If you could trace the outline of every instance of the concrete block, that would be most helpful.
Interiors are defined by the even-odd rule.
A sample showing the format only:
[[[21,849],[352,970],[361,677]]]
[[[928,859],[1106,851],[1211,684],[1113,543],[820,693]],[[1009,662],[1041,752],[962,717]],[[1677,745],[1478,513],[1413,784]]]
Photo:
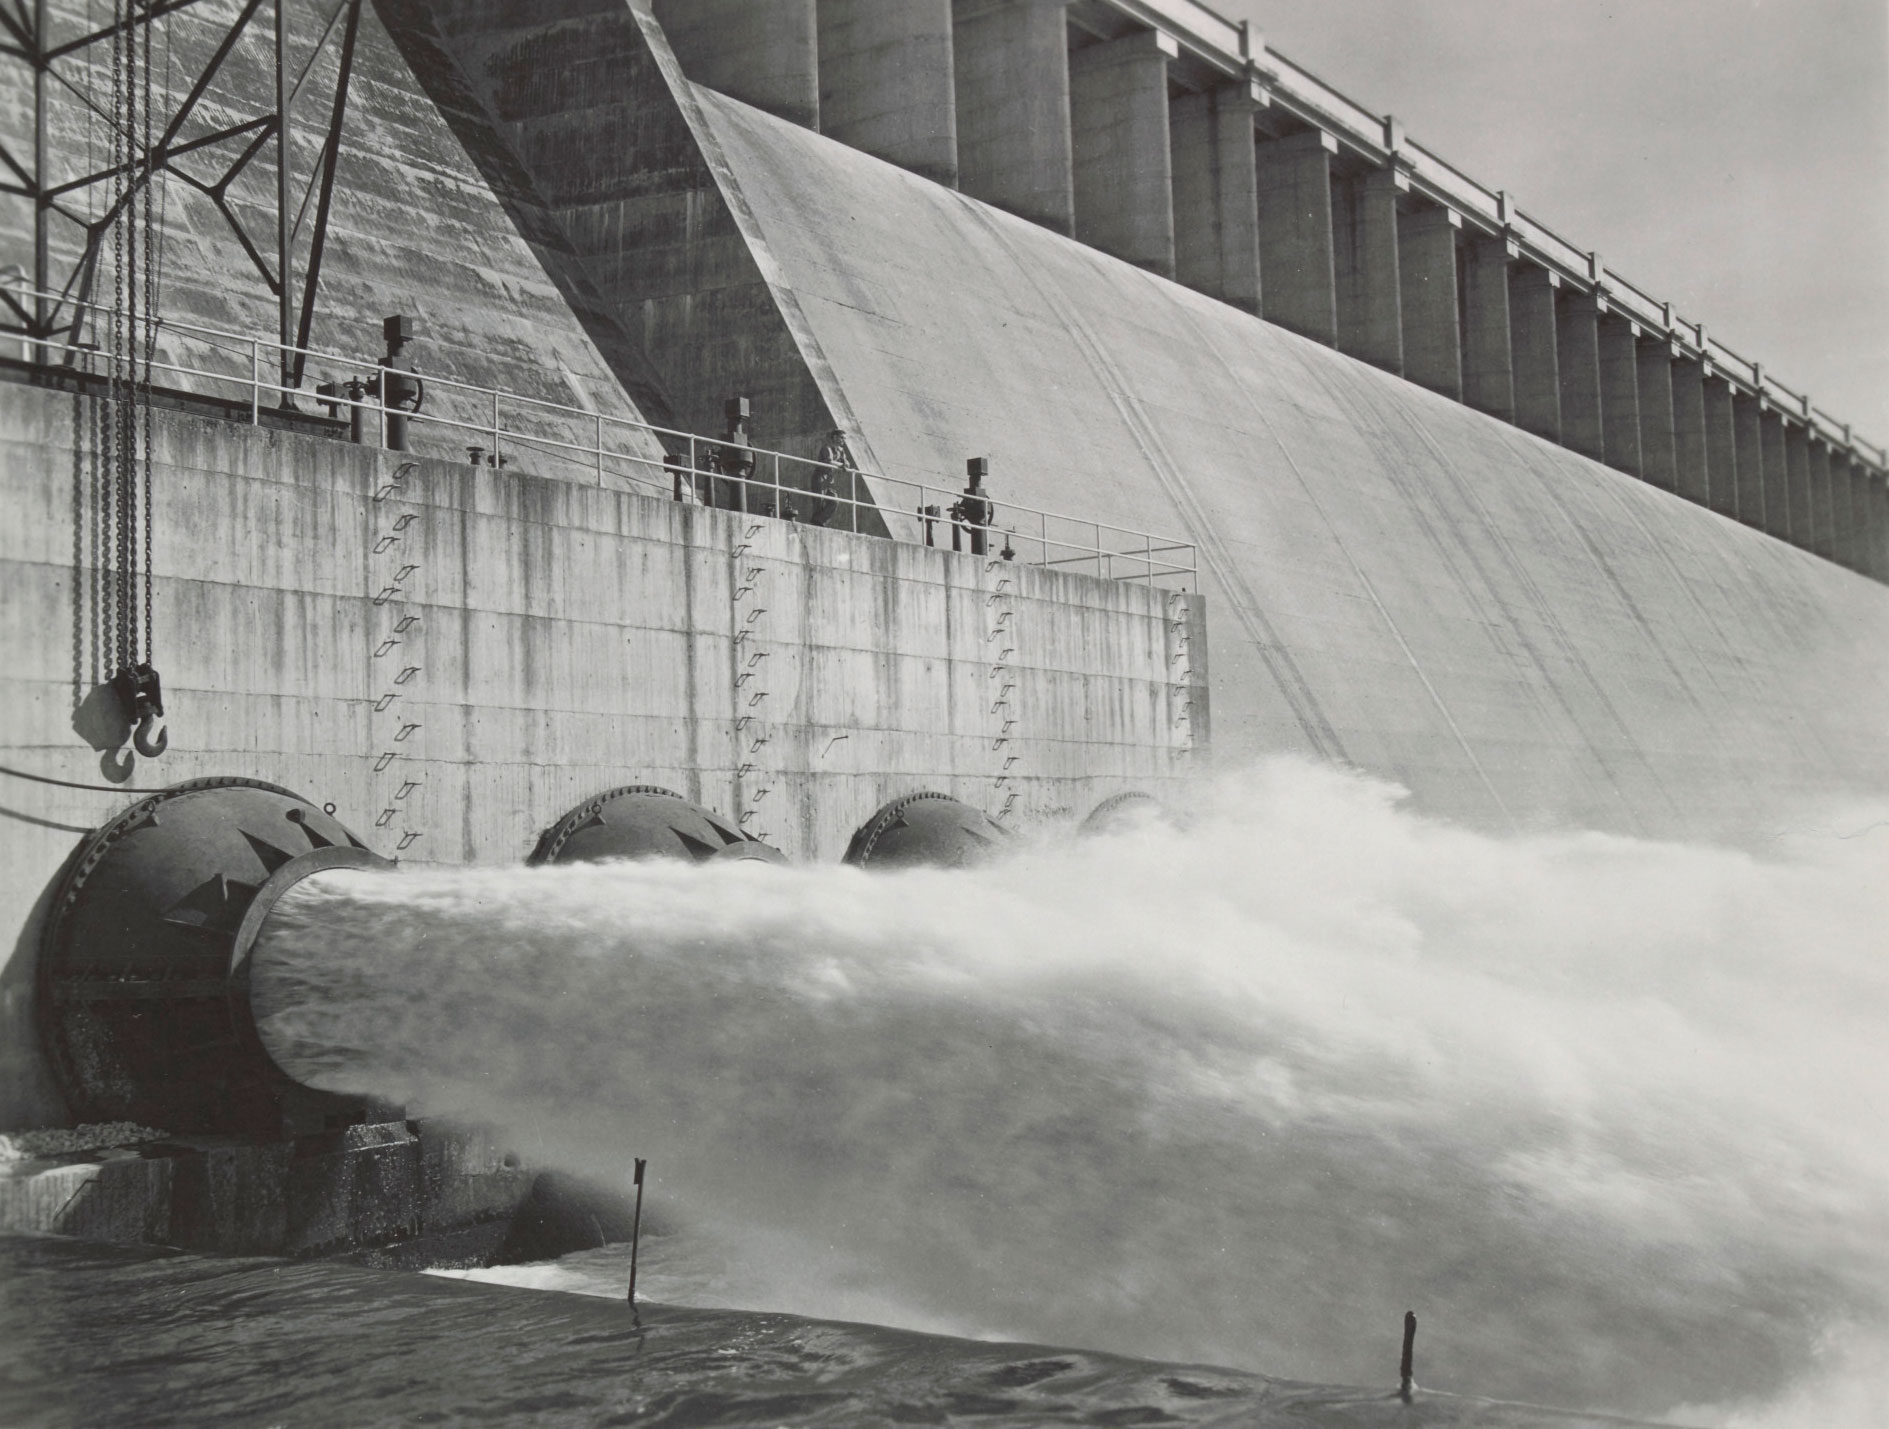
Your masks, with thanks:
[[[1651,484],[1670,491],[1677,489],[1677,475],[1673,353],[1670,342],[1664,338],[1646,337],[1637,343],[1635,352],[1640,415],[1641,476]]]
[[[953,188],[958,182],[958,156],[951,0],[817,0],[820,130],[828,136]]]
[[[292,1146],[284,1143],[213,1145],[179,1151],[174,1160],[170,1243],[184,1248],[240,1255],[280,1254],[287,1240],[286,1180]]]
[[[1463,303],[1462,327],[1464,400],[1471,408],[1505,420],[1512,420],[1515,414],[1509,269],[1515,253],[1514,244],[1502,237],[1474,238],[1465,248],[1462,275]]]
[[[819,42],[815,0],[654,0],[654,12],[688,78],[787,120],[817,130],[820,126]]]
[[[1064,234],[1073,234],[1075,209],[1065,0],[953,0],[954,67],[960,188],[968,194]]]
[[[1254,115],[1261,103],[1249,85],[1223,85],[1206,92],[1185,94],[1172,102],[1169,122],[1172,160],[1176,279],[1184,284],[1256,315],[1261,311],[1262,287]]]
[[[417,1231],[420,1219],[419,1143],[403,1122],[352,1127],[299,1140],[287,1171],[285,1253],[292,1254],[322,1253]]]
[[[1600,345],[1601,308],[1595,294],[1563,291],[1558,300],[1556,318],[1557,361],[1560,392],[1561,441],[1569,448],[1598,461],[1606,460]]]
[[[1609,465],[1635,476],[1644,476],[1642,422],[1639,386],[1638,325],[1614,315],[1602,316],[1598,334],[1600,373],[1601,418],[1604,448],[1603,460]]]
[[[1463,400],[1463,347],[1458,248],[1462,221],[1460,215],[1444,207],[1424,204],[1398,215],[1397,232],[1404,375],[1417,384],[1457,400]]]
[[[1330,161],[1337,148],[1335,137],[1317,129],[1258,144],[1256,161],[1264,318],[1329,346],[1337,343],[1337,318]]]
[[[1671,376],[1674,434],[1675,490],[1682,496],[1701,505],[1709,504],[1707,421],[1705,400],[1706,366],[1697,358],[1682,358],[1672,363]]]
[[[1732,415],[1734,438],[1734,516],[1745,524],[1764,530],[1766,496],[1765,492],[1761,403],[1756,396],[1734,394]]]
[[[0,1232],[28,1232],[65,1235],[118,1243],[166,1243],[170,1229],[172,1169],[169,1159],[114,1154],[107,1159],[53,1165],[31,1160],[0,1168]]]
[[[1179,54],[1175,40],[1157,31],[1142,31],[1111,41],[1094,43],[1074,52],[1069,58],[1075,237],[1115,256],[1170,278],[1175,274],[1175,229],[1167,67]]]
[[[1387,371],[1403,374],[1405,361],[1402,321],[1398,197],[1409,188],[1407,177],[1391,167],[1335,182],[1333,227],[1338,341],[1340,350]]]
[[[1737,448],[1732,389],[1722,377],[1711,376],[1704,382],[1703,399],[1708,492],[1707,502],[1714,511],[1735,518],[1737,506]]]
[[[1559,277],[1548,270],[1524,263],[1516,267],[1510,277],[1510,331],[1515,410],[1513,419],[1518,426],[1551,441],[1560,441],[1562,428],[1557,323]]]

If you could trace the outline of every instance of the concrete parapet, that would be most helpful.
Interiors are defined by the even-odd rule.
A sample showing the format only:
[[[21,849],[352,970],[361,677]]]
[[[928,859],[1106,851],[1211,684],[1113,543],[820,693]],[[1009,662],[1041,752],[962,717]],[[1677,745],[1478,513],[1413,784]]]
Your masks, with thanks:
[[[1644,476],[1642,414],[1639,385],[1639,328],[1634,322],[1611,314],[1601,317],[1597,334],[1599,358],[1601,415],[1604,450],[1603,460],[1609,465],[1635,476]]]
[[[1701,505],[1709,505],[1707,421],[1705,400],[1706,366],[1700,359],[1685,357],[1672,362],[1671,373],[1673,401],[1675,488],[1678,494]]]
[[[1419,385],[1459,401],[1464,397],[1458,243],[1462,219],[1455,211],[1435,205],[1421,204],[1397,216],[1397,234],[1404,375]]]
[[[1675,415],[1675,380],[1672,345],[1666,338],[1643,338],[1635,347],[1640,420],[1641,477],[1651,484],[1667,491],[1677,490],[1677,469]]]
[[[1069,56],[1070,116],[1076,238],[1120,258],[1170,278],[1175,275],[1175,226],[1167,67],[1179,54],[1174,39],[1157,31],[1143,31],[1086,46]]]
[[[1736,394],[1733,400],[1733,418],[1735,461],[1734,514],[1740,522],[1765,530],[1765,507],[1766,503],[1761,404],[1756,396]]]
[[[1338,338],[1330,158],[1336,151],[1336,139],[1321,130],[1313,130],[1257,145],[1258,203],[1264,318],[1327,345],[1335,345]]]
[[[1075,209],[1065,0],[953,0],[954,70],[958,132],[959,186],[968,194],[1064,234],[1073,233]]]
[[[654,0],[654,12],[688,78],[813,130],[820,127],[819,43],[815,0]]]
[[[1760,415],[1760,460],[1762,473],[1763,529],[1780,540],[1792,540],[1788,494],[1789,488],[1786,425],[1781,415],[1775,409],[1765,408]]]
[[[1183,95],[1171,102],[1170,121],[1176,280],[1252,314],[1261,312],[1262,286],[1254,117],[1261,100],[1252,85],[1221,85],[1209,91]]]
[[[1513,420],[1515,413],[1511,307],[1509,269],[1517,251],[1513,241],[1499,237],[1479,237],[1466,246],[1462,274],[1462,326],[1464,399],[1470,407],[1505,420]]]
[[[1408,190],[1408,176],[1391,166],[1334,182],[1334,260],[1338,345],[1340,350],[1378,367],[1401,374],[1406,368],[1402,327],[1398,196]]]
[[[1563,291],[1557,304],[1556,332],[1562,442],[1566,446],[1597,461],[1606,461],[1600,346],[1601,307],[1595,293]]]
[[[950,187],[959,181],[951,0],[817,0],[820,129],[828,136]]]
[[[1510,329],[1515,411],[1513,419],[1518,426],[1548,440],[1560,442],[1562,429],[1557,320],[1559,276],[1546,269],[1527,263],[1517,265],[1510,278]]]
[[[1707,503],[1715,512],[1730,517],[1736,517],[1737,451],[1732,389],[1722,377],[1710,373],[1703,383],[1703,412],[1707,473]]]

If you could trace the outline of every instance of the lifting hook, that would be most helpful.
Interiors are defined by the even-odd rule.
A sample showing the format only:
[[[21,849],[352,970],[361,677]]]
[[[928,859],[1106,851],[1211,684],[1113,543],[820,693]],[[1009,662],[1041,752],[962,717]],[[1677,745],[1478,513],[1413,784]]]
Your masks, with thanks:
[[[168,730],[158,725],[164,716],[160,678],[157,671],[148,662],[120,667],[111,680],[112,687],[119,696],[127,715],[136,724],[131,739],[135,751],[148,758],[157,758],[168,749]]]

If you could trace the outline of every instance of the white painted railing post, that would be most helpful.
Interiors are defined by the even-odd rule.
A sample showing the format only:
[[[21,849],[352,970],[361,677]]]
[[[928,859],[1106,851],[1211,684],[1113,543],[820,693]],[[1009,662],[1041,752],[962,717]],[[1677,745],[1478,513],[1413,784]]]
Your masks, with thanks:
[[[251,355],[251,425],[259,425],[260,397],[260,346],[258,340],[252,338],[250,343]]]

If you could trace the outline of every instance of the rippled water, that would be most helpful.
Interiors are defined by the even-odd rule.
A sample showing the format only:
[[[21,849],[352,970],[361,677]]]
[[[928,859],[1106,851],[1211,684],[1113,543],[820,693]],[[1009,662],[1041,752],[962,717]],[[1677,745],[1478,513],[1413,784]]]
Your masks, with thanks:
[[[1387,1393],[1299,1386],[1243,1372],[1025,1345],[980,1342],[782,1315],[645,1305],[634,1313],[620,1301],[313,1262],[224,1259],[45,1238],[0,1238],[0,1423],[12,1429],[59,1429],[75,1425],[206,1426],[469,1424],[707,1426],[922,1424],[1034,1425],[1473,1426],[1501,1429],[1626,1423],[1620,1420],[1552,1414],[1474,1400],[1422,1395],[1409,1407]],[[591,1262],[591,1277],[607,1275],[610,1262]]]

